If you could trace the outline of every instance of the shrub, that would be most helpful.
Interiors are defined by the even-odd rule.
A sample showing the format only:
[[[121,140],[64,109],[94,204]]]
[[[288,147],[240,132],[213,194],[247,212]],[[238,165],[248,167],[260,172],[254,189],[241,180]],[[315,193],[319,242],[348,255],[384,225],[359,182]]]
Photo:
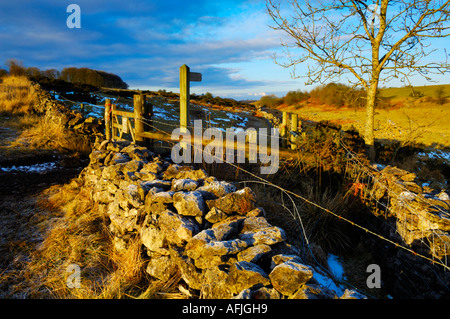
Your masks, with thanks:
[[[310,96],[318,101],[318,102],[332,106],[341,107],[345,106],[349,107],[360,108],[365,106],[365,98],[366,94],[365,90],[355,89],[349,86],[343,84],[337,83],[330,83],[324,86],[320,86],[314,89],[310,92]]]
[[[283,102],[288,105],[293,105],[305,100],[306,100],[309,98],[309,94],[307,92],[303,92],[300,90],[296,90],[298,91],[292,91],[288,92],[284,98],[283,97]]]
[[[284,100],[277,97],[274,95],[267,95],[262,97],[261,98],[259,102],[261,107],[266,107],[273,108],[282,104]]]

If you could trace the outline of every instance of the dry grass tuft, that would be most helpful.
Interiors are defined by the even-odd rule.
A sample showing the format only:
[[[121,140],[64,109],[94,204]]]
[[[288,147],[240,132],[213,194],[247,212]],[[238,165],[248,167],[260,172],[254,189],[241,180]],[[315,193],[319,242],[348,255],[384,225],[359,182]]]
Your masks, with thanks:
[[[65,128],[61,121],[61,119],[50,112],[47,112],[44,116],[28,115],[23,116],[20,122],[21,127],[24,128],[23,132],[13,144],[18,146],[23,145],[30,148],[39,149],[53,149],[65,152],[77,152],[81,154],[88,155],[91,151],[91,144],[88,136],[79,134]]]
[[[113,237],[108,228],[109,219],[104,210],[91,200],[91,188],[86,188],[78,179],[74,179],[70,184],[51,188],[47,191],[47,199],[41,199],[39,205],[48,210],[61,210],[60,217],[44,221],[45,226],[48,230],[44,240],[36,251],[32,255],[32,260],[27,268],[28,275],[34,283],[29,298],[98,299],[135,298],[143,299],[148,298],[186,298],[176,290],[181,279],[180,273],[176,274],[168,281],[151,280],[145,272],[145,261],[142,243],[139,238],[130,240],[125,250],[117,251],[114,246]],[[68,282],[73,274],[72,265],[80,266],[80,278],[79,287],[71,288]]]
[[[3,78],[0,84],[0,112],[4,113],[17,114],[26,114],[31,112],[35,104],[35,91],[31,83],[26,76],[9,76]]]

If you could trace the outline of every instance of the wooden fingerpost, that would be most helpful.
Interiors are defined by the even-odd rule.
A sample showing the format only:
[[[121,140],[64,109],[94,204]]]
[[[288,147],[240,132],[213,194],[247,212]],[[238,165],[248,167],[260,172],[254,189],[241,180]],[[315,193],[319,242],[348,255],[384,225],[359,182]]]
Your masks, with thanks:
[[[182,133],[187,132],[187,128],[189,124],[189,111],[190,89],[190,68],[186,65],[180,66],[180,128]]]
[[[288,113],[285,111],[283,111],[282,114],[282,123],[280,132],[280,136],[282,143],[281,147],[283,148],[287,148],[287,143],[288,133],[287,135],[288,129]]]
[[[145,95],[141,94],[135,94],[133,98],[134,107],[135,129],[135,139],[137,144],[143,144],[144,140],[144,139],[141,135],[144,131],[144,124],[143,120],[145,112]]]
[[[290,127],[291,135],[291,149],[296,149],[297,147],[297,146],[295,142],[298,135],[298,114],[294,113],[292,113],[291,116],[291,129]]]
[[[110,99],[106,99],[105,102],[105,136],[106,140],[111,140],[111,101]]]

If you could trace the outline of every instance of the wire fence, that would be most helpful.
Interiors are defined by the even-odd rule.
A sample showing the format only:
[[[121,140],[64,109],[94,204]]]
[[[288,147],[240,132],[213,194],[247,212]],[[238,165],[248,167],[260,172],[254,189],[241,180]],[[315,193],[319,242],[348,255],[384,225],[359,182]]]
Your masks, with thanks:
[[[255,178],[255,182],[264,184],[279,190],[284,194],[289,196],[289,199],[296,198],[317,208],[332,216],[353,226],[379,239],[407,252],[416,257],[429,261],[433,264],[442,266],[448,271],[450,268],[447,263],[447,259],[442,260],[426,256],[415,251],[409,247],[396,242],[378,233],[350,220],[342,215],[332,211],[299,194],[277,185],[270,181],[235,164],[235,163],[227,161],[222,158],[223,161],[233,167],[247,174],[253,178]],[[348,158],[350,163],[357,166],[361,171],[372,179],[372,183],[376,182],[384,187],[389,191],[389,188],[365,165],[358,159],[358,155],[352,152],[345,144],[342,139],[340,144],[348,154]],[[309,247],[309,241],[306,235],[302,221],[301,214],[296,208],[294,213],[300,223],[300,226],[306,243]],[[150,121],[143,119],[134,119],[140,121],[150,128],[169,135],[168,133],[155,127]],[[372,192],[367,192],[373,201],[382,206],[387,210],[391,209],[390,207],[373,196]],[[414,207],[405,202],[405,206],[407,206],[413,215],[420,217],[420,214],[416,212]],[[432,235],[442,239],[443,235],[438,230],[434,230]],[[433,249],[426,240],[422,239],[421,241],[423,245],[430,249]],[[448,215],[449,214],[440,208],[441,213]],[[192,144],[189,145],[195,148],[199,146]],[[165,123],[156,121],[156,123],[166,124]],[[404,187],[402,188],[406,191],[409,191]],[[450,252],[450,246],[448,251]]]
[[[441,267],[445,270],[450,270],[447,258],[447,252],[450,252],[450,243],[449,236],[444,235],[439,229],[427,229],[420,240],[421,245],[431,251],[433,248],[429,240],[430,236],[432,241],[439,239],[443,244],[444,250],[443,259],[435,258],[432,253],[430,257],[415,251],[410,247],[402,243],[397,242],[384,236],[379,232],[372,230],[322,206],[308,198],[274,183],[229,161],[224,158],[219,158],[215,155],[211,154],[216,159],[233,167],[253,178],[253,180],[246,181],[246,183],[262,184],[271,187],[280,191],[282,195],[282,206],[292,215],[293,219],[297,221],[305,244],[311,255],[315,259],[311,249],[310,241],[306,233],[301,213],[296,204],[296,200],[309,204],[330,215],[337,219],[349,224],[380,240],[406,252],[415,257]],[[376,170],[364,164],[357,154],[354,153],[340,136],[339,145],[345,152],[347,156],[347,165],[353,166],[360,174],[355,177],[356,184],[360,183],[364,178],[364,195],[378,207],[382,207],[386,213],[389,212],[396,214],[391,205],[392,198],[388,195],[395,191],[390,189],[383,174]],[[167,143],[174,145],[175,141],[170,141],[171,133],[163,129],[168,127],[174,129],[179,128],[179,124],[171,123],[164,121],[156,120],[153,115],[152,120],[130,116],[135,122],[139,121],[151,130],[158,132],[167,136]],[[423,196],[417,198],[437,211],[440,217],[445,218],[450,218],[450,213]],[[406,200],[401,202],[404,208],[408,209],[408,212],[417,218],[424,218],[422,214]],[[384,188],[386,197],[382,200],[376,196],[372,190],[375,186]],[[397,183],[395,187],[405,192],[411,192],[403,184]],[[284,201],[283,196],[286,196],[290,202],[290,209]],[[221,129],[221,127],[212,125],[210,122],[207,128],[212,128]],[[75,104],[79,104],[62,96],[60,98]],[[291,141],[290,137],[278,137],[282,140]],[[260,136],[271,137],[271,135],[259,132]],[[187,144],[194,148],[198,148],[198,146],[187,142]],[[190,125],[186,128],[193,130],[197,127]],[[114,103],[119,104],[120,97],[117,97]],[[392,231],[399,232],[391,224]],[[346,281],[346,283],[353,288],[358,289]],[[322,268],[319,262],[316,261],[318,266]],[[406,218],[402,221],[406,224]],[[323,269],[326,273],[329,270]]]

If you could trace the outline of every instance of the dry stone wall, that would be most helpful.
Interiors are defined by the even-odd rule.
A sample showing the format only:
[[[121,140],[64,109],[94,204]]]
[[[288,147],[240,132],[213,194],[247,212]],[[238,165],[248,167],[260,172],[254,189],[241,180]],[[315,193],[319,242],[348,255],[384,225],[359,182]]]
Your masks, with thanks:
[[[103,141],[97,144],[90,156],[90,164],[80,173],[86,187],[93,188],[92,198],[109,218],[109,228],[114,237],[115,249],[120,250],[126,248],[131,239],[138,237],[148,257],[146,272],[154,278],[165,281],[179,271],[185,284],[184,290],[189,290],[203,298],[337,298],[336,293],[320,285],[313,277],[314,269],[302,261],[296,248],[287,242],[284,229],[270,224],[265,217],[265,211],[256,203],[254,191],[247,187],[238,190],[234,185],[207,175],[204,170],[170,163],[145,148],[126,142]],[[353,296],[347,291],[346,296]]]
[[[376,174],[376,181],[371,195],[378,201],[384,203],[388,210],[391,216],[395,218],[396,232],[406,244],[419,250],[426,250],[423,252],[429,254],[435,258],[444,259],[450,257],[450,202],[448,194],[442,190],[439,194],[431,189],[423,188],[416,183],[416,174],[394,167],[388,166]]]
[[[38,114],[45,115],[49,121],[53,121],[78,133],[93,136],[102,136],[104,129],[104,121],[101,119],[96,119],[92,117],[85,118],[81,113],[71,110],[67,106],[53,98],[50,93],[42,89],[38,83],[32,83],[35,93],[35,97],[36,101],[33,110]]]

